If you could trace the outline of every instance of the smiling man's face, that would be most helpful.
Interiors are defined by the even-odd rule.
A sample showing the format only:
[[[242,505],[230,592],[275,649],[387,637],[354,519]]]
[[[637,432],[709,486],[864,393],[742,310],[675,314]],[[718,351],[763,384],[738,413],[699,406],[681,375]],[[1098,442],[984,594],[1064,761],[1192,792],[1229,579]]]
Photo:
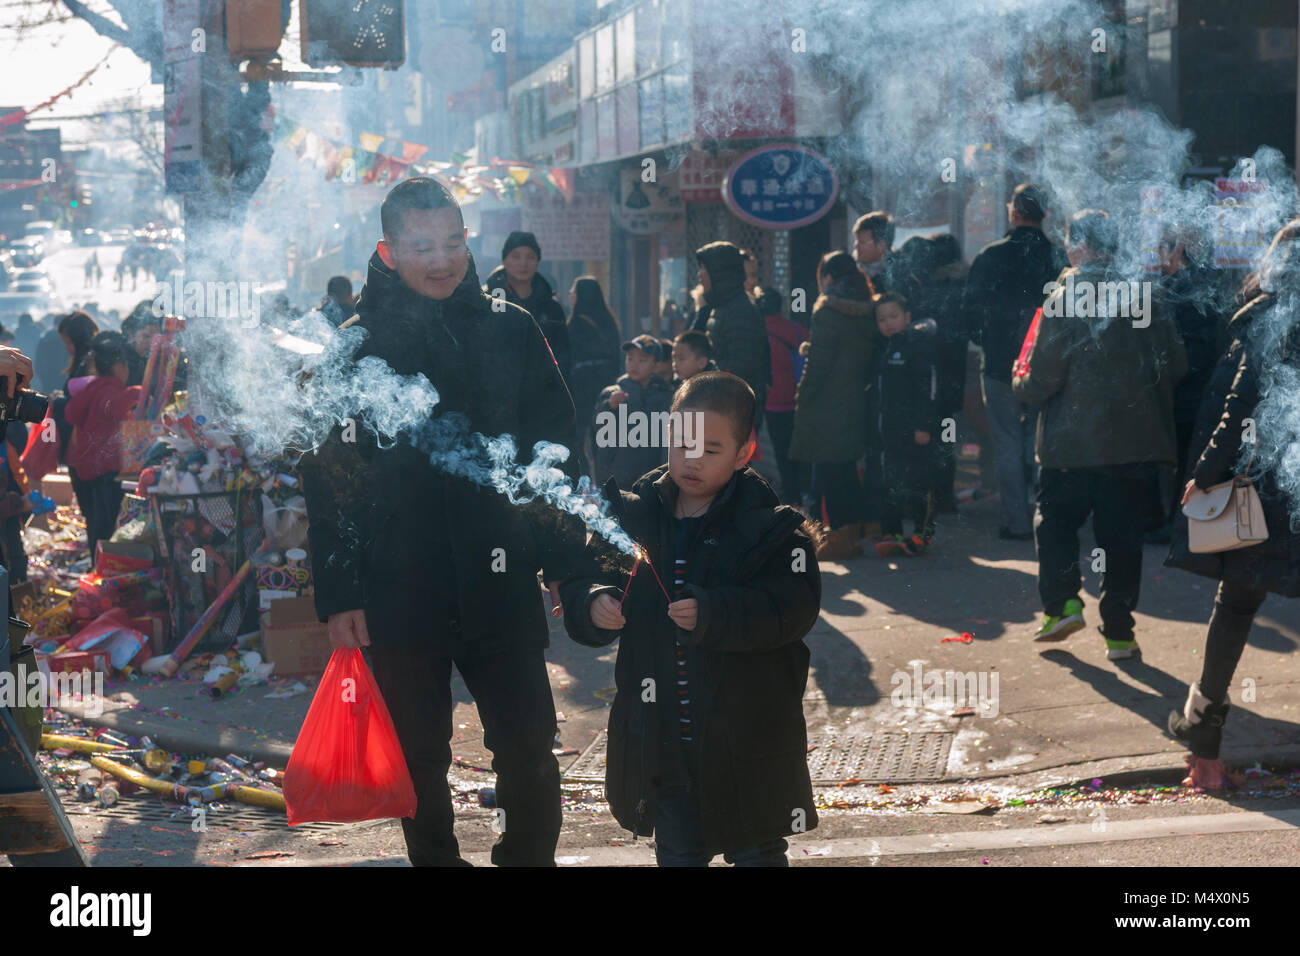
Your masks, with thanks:
[[[387,247],[394,261],[394,268],[403,282],[415,292],[425,297],[439,300],[449,298],[466,276],[468,269],[468,249],[466,243],[466,231],[458,209],[449,206],[431,210],[408,210],[401,216],[398,235],[387,237]]]

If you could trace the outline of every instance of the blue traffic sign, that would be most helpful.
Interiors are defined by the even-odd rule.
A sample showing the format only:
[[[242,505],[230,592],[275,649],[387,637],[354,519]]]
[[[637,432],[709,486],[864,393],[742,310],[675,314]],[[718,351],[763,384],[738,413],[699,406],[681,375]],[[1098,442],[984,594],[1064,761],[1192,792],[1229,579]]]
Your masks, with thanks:
[[[838,191],[838,177],[826,159],[812,149],[792,144],[773,144],[755,149],[738,158],[724,179],[722,193],[724,203],[733,214],[746,222],[769,229],[790,229],[809,224],[821,218],[834,205]]]

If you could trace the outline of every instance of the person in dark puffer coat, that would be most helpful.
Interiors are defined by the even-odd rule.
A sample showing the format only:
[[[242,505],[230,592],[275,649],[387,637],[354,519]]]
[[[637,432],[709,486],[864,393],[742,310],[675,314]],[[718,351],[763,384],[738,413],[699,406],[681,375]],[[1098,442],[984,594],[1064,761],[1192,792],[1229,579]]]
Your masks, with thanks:
[[[1300,374],[1300,225],[1300,218],[1282,227],[1266,253],[1257,279],[1261,293],[1234,315],[1229,324],[1230,345],[1213,370],[1193,434],[1188,465],[1191,475],[1182,497],[1185,505],[1193,489],[1205,490],[1246,472],[1260,497],[1268,538],[1258,544],[1218,553],[1191,553],[1188,543],[1188,519],[1180,512],[1176,515],[1171,549],[1165,563],[1220,581],[1208,627],[1200,679],[1191,685],[1183,711],[1169,714],[1169,732],[1190,746],[1188,784],[1206,789],[1223,789],[1226,775],[1219,757],[1223,726],[1229,709],[1228,691],[1257,611],[1269,593],[1286,598],[1300,597],[1300,524],[1295,518],[1294,479],[1280,474],[1276,464],[1294,442],[1294,426],[1289,423],[1294,392],[1282,386]]]
[[[541,328],[562,375],[567,383],[571,368],[571,348],[563,309],[556,299],[554,290],[548,281],[537,271],[541,258],[541,247],[532,233],[517,231],[510,234],[502,249],[502,265],[490,272],[484,287],[489,295],[496,295],[498,290],[503,290],[506,301],[520,306],[530,313]]]
[[[732,372],[747,382],[759,398],[761,409],[770,376],[770,361],[765,323],[761,312],[746,293],[744,260],[739,249],[730,242],[713,242],[697,250],[696,257],[700,264],[699,279],[704,288],[705,306],[692,327],[706,331],[713,345],[713,358],[720,370]]]

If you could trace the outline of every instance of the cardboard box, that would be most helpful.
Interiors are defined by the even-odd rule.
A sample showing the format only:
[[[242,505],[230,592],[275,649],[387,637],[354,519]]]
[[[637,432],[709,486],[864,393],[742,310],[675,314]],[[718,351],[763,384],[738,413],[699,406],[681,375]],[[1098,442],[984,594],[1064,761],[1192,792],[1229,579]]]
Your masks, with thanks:
[[[327,625],[318,622],[313,598],[293,597],[273,601],[266,615],[262,633],[262,651],[264,659],[276,664],[273,676],[284,677],[318,675],[323,673],[333,651],[328,636]]]
[[[39,483],[39,490],[43,495],[52,499],[60,507],[72,505],[74,498],[69,474],[51,473],[44,476]]]
[[[150,545],[140,542],[116,542],[109,540],[99,540],[97,544],[97,550],[95,558],[95,571],[102,576],[110,576],[148,569],[153,566],[155,559],[154,549]]]
[[[76,673],[84,670],[106,674],[109,670],[109,656],[107,651],[91,649],[86,651],[64,650],[44,658],[50,673]]]

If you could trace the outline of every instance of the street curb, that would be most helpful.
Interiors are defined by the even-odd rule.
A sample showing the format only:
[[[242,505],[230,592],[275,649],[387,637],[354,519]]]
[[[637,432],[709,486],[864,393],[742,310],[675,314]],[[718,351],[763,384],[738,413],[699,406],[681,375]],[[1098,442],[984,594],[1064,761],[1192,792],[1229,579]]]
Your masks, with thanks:
[[[939,781],[935,785],[973,784],[1012,786],[1024,789],[1059,789],[1091,784],[1094,779],[1101,779],[1106,786],[1128,786],[1138,783],[1179,783],[1187,774],[1186,752],[1162,753],[1111,758],[997,777],[964,777]],[[1244,769],[1256,763],[1273,766],[1285,770],[1300,768],[1300,745],[1236,748],[1223,754],[1224,762],[1228,767]]]

